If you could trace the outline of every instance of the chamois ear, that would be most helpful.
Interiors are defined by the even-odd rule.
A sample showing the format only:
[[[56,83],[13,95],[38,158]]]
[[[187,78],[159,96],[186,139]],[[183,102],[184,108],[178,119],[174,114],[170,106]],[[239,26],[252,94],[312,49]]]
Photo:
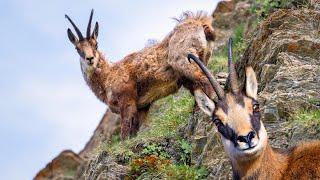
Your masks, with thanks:
[[[93,32],[92,33],[92,37],[95,39],[97,39],[99,30],[99,27],[98,22],[96,22],[94,28]]]
[[[69,40],[72,42],[70,43],[76,44],[76,43],[78,40],[76,37],[69,28],[68,28],[67,32]]]
[[[246,95],[249,97],[251,97],[256,100],[257,98],[258,83],[257,82],[256,75],[252,67],[247,67],[246,70]]]
[[[215,108],[215,104],[214,103],[202,90],[198,89],[194,91],[194,93],[195,99],[198,105],[203,112],[210,116],[212,116],[212,114]]]

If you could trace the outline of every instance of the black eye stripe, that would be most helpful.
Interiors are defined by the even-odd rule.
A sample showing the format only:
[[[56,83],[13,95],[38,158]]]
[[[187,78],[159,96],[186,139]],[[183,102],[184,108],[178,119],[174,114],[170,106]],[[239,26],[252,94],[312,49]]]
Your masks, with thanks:
[[[236,136],[237,138],[237,136],[234,130],[230,127],[229,126],[228,124],[224,125],[220,119],[215,116],[213,116],[212,119],[213,122],[216,126],[220,134],[225,138],[229,140],[234,143],[235,146],[237,146]]]
[[[250,117],[251,124],[254,130],[258,133],[261,127],[261,121],[260,123],[261,114],[258,112],[254,112],[252,116],[251,114]]]

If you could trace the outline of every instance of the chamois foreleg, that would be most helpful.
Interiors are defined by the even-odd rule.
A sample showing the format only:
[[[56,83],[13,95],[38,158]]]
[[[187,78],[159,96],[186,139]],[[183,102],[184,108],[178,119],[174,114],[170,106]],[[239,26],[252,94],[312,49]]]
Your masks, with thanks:
[[[140,123],[138,117],[138,112],[136,104],[136,101],[132,100],[126,100],[128,101],[123,101],[121,109],[121,139],[123,140],[132,136],[136,135],[137,131],[138,132],[140,125]]]

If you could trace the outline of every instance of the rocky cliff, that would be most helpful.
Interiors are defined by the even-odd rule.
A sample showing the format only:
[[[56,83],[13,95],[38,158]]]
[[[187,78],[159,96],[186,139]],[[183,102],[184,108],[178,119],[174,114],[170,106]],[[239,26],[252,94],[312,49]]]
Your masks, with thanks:
[[[237,71],[240,81],[244,81],[243,69],[247,66],[252,66],[257,73],[259,84],[259,100],[263,105],[263,117],[271,143],[274,147],[287,148],[302,140],[311,139],[320,139],[320,18],[319,3],[315,1],[298,0],[284,1],[279,0],[251,1],[234,1],[221,1],[213,14],[214,20],[213,24],[217,33],[217,38],[212,58],[208,66],[216,76],[221,85],[228,84],[226,69],[226,41],[231,36],[235,39],[234,47]],[[193,98],[186,90],[182,89],[176,94],[157,101],[152,107],[148,118],[150,123],[142,128],[136,137],[123,142],[119,141],[118,129],[119,117],[108,110],[90,140],[82,151],[78,154],[68,151],[63,152],[38,173],[35,179],[175,179],[231,179],[231,166],[224,152],[215,128],[206,116],[195,107]]]

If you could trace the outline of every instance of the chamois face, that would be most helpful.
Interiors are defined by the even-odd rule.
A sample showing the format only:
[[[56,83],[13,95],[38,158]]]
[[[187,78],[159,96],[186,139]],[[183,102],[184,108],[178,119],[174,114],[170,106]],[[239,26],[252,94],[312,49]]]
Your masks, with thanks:
[[[82,68],[82,69],[86,71],[87,69],[92,67],[96,67],[99,59],[99,54],[97,50],[98,46],[97,40],[98,34],[98,28],[99,30],[98,22],[96,22],[93,32],[91,34],[91,23],[93,14],[93,10],[92,9],[90,16],[89,22],[88,24],[86,37],[84,38],[81,32],[80,31],[71,19],[66,15],[66,17],[74,28],[78,36],[78,37],[75,36],[69,28],[68,29],[67,31],[68,37],[70,41],[75,47],[77,51],[80,56],[80,60]]]
[[[204,112],[211,116],[212,121],[216,126],[221,136],[225,150],[231,157],[243,159],[247,160],[254,157],[260,153],[266,143],[267,139],[266,131],[260,119],[260,109],[259,104],[257,101],[257,83],[255,73],[251,67],[246,67],[246,89],[244,93],[240,92],[236,94],[232,92],[226,93],[224,97],[216,102],[214,102],[210,99],[201,91],[196,91],[195,95],[197,103]]]
[[[88,39],[87,41],[87,39],[80,41],[79,40],[76,44],[75,42],[75,47],[80,57],[80,59],[82,66],[89,66],[96,67],[97,64],[99,59],[99,54],[97,50],[98,46],[96,39],[92,38]]]

